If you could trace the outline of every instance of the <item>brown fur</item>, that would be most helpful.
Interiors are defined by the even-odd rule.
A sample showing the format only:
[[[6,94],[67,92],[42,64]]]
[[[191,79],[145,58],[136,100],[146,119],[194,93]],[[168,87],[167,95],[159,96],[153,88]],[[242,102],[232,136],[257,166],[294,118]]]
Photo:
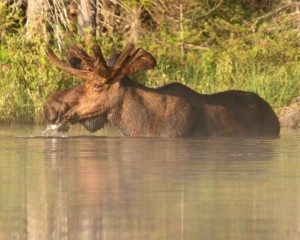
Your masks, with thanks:
[[[48,122],[61,124],[60,130],[67,130],[68,123],[74,124],[78,122],[82,124],[90,131],[95,131],[102,128],[106,123],[110,123],[119,129],[122,134],[128,136],[161,137],[192,137],[215,136],[244,136],[267,137],[278,137],[280,129],[277,117],[268,103],[254,93],[234,90],[208,95],[198,93],[179,83],[173,83],[156,89],[148,88],[128,78],[126,74],[119,74],[120,72],[133,73],[151,68],[155,65],[153,57],[144,50],[137,59],[132,60],[134,54],[126,56],[122,66],[117,69],[113,68],[120,57],[116,55],[106,63],[100,63],[102,69],[108,69],[104,78],[98,71],[97,79],[89,74],[95,71],[94,67],[97,57],[85,60],[80,54],[76,54],[76,59],[81,61],[85,64],[76,64],[89,66],[88,71],[77,67],[81,71],[80,76],[89,80],[73,88],[56,92],[48,99],[45,105],[45,117]],[[73,70],[60,63],[52,54],[49,58],[58,66],[70,73],[77,75]],[[125,56],[122,52],[121,58]],[[113,74],[112,78],[108,77]]]

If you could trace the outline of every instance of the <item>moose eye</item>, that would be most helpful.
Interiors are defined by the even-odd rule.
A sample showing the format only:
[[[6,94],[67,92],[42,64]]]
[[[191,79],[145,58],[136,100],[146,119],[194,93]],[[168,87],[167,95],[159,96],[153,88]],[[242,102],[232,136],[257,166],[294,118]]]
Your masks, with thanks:
[[[103,85],[97,84],[95,84],[93,88],[95,89],[93,90],[101,90],[101,89]]]

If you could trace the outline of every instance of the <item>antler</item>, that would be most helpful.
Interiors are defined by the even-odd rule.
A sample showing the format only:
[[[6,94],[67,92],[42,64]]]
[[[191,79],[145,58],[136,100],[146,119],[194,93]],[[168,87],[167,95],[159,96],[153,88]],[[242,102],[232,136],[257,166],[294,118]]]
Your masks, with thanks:
[[[156,63],[156,61],[154,57],[143,49],[142,48],[138,48],[130,57],[130,58],[127,63],[125,68],[123,70],[123,75],[128,76],[126,75],[131,75],[131,74],[147,70],[152,68],[155,67]]]
[[[94,61],[94,67],[97,69],[95,69],[98,74],[103,74],[103,76],[108,76],[109,69],[108,68],[106,64],[106,62],[103,56],[100,46],[96,45],[94,45],[93,48],[94,55],[96,59],[95,63]]]
[[[125,76],[135,73],[147,70],[154,67],[156,65],[156,61],[152,55],[141,48],[137,49],[130,55],[134,47],[133,43],[128,43],[118,58],[113,66],[108,67],[106,63],[101,50],[97,44],[93,46],[94,57],[89,56],[87,53],[76,45],[75,44],[71,45],[67,53],[70,66],[66,63],[58,58],[51,49],[47,48],[46,53],[50,60],[57,66],[63,70],[78,77],[80,77],[89,80],[100,80],[106,83],[110,81],[114,82],[121,79]]]
[[[111,78],[115,81],[116,81],[126,76],[139,72],[147,70],[152,68],[156,66],[156,61],[154,57],[149,53],[144,50],[145,49],[139,48],[137,49],[130,55],[134,47],[133,43],[128,43],[116,61],[111,68],[112,68],[111,73]]]
[[[73,45],[68,49],[67,54],[68,63],[73,67],[79,70],[89,71],[91,70],[89,66],[82,61],[81,58],[79,58],[77,54],[72,47]]]
[[[58,58],[50,48],[46,48],[46,53],[48,57],[56,66],[69,73],[78,77],[80,77],[89,80],[93,79],[98,78],[93,72],[84,70],[79,70],[70,66],[63,61]]]

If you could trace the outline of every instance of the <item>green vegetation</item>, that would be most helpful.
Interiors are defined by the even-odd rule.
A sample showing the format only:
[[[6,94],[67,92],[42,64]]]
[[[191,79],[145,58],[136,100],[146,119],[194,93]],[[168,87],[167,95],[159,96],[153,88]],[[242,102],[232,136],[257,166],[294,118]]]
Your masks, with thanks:
[[[21,32],[17,34],[6,38],[0,49],[1,52],[0,59],[1,64],[0,69],[0,77],[1,81],[0,92],[0,120],[5,122],[16,121],[30,122],[33,121],[38,122],[42,120],[43,116],[43,103],[48,94],[58,89],[70,86],[73,82],[71,78],[58,69],[52,66],[47,60],[44,52],[45,46],[41,39],[37,39],[29,44],[22,35]]]
[[[234,4],[230,3],[219,8],[198,24],[187,22],[179,32],[180,25],[171,27],[169,22],[162,23],[151,32],[146,33],[137,39],[136,46],[145,48],[155,56],[158,61],[158,66],[154,69],[147,72],[133,77],[137,80],[149,86],[156,87],[170,82],[179,81],[202,93],[211,93],[231,89],[239,89],[256,92],[265,99],[280,113],[280,108],[286,106],[292,98],[300,94],[300,64],[299,60],[300,52],[299,48],[300,32],[294,19],[295,13],[293,7],[284,9],[284,11],[266,10],[250,10],[238,3]],[[38,35],[30,40],[26,39],[26,32],[25,27],[20,26],[22,14],[9,15],[8,8],[0,4],[0,82],[0,122],[18,121],[29,122],[41,122],[43,118],[43,104],[46,98],[51,92],[78,84],[81,80],[64,73],[49,62],[46,57],[44,51],[47,44],[46,38]],[[65,31],[64,41],[58,44],[55,38],[51,47],[63,58],[65,48],[74,41],[83,43],[88,52],[93,43],[100,44],[106,57],[123,47],[126,42],[125,38],[115,33],[109,37],[105,36],[90,38]],[[195,19],[201,12],[194,12]],[[58,49],[63,49],[60,54]]]

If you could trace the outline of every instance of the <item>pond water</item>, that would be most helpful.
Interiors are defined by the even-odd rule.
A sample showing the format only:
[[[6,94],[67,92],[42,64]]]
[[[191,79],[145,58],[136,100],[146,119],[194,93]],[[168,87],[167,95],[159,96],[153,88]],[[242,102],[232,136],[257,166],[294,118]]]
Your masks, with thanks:
[[[271,240],[300,239],[300,132],[282,132],[281,138],[273,140],[233,138],[195,140],[187,139],[131,138],[122,137],[108,129],[92,135],[79,128],[71,128],[69,135],[56,136],[42,135],[45,126],[19,126],[12,125],[0,127],[0,240],[46,239],[91,240],[97,239],[120,240],[178,240],[226,240],[230,239],[243,240]]]

